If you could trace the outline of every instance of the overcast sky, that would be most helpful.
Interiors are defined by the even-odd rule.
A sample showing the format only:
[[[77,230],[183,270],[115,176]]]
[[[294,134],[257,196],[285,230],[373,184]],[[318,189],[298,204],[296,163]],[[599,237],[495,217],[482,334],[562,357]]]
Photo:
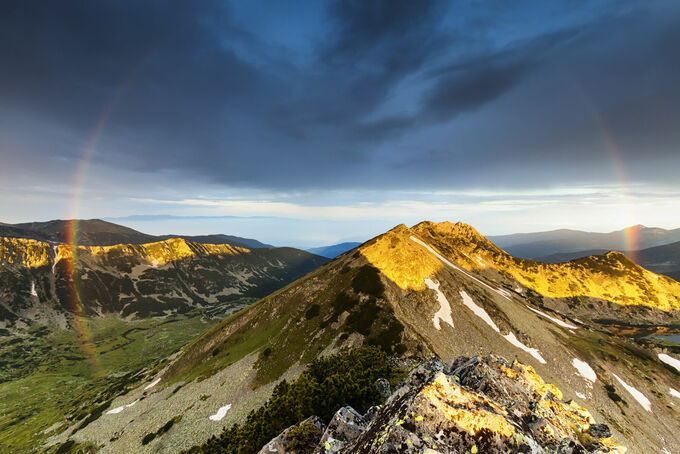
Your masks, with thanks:
[[[669,228],[680,227],[680,8],[679,1],[413,1],[409,0],[303,1],[19,1],[0,1],[0,223],[80,216],[111,218],[151,233],[226,233],[254,237],[270,243],[308,246],[369,237],[399,223],[412,224],[424,219],[470,222],[484,233],[493,234],[566,227],[605,231],[639,223]]]

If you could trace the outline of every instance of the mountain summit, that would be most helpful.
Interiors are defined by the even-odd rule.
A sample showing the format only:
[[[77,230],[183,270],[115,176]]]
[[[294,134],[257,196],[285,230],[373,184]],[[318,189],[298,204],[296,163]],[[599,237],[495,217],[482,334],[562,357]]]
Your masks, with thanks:
[[[424,222],[410,228],[400,225],[326,264],[293,283],[220,322],[173,357],[161,371],[148,373],[145,381],[155,386],[150,393],[143,385],[116,396],[110,406],[126,408],[119,416],[103,416],[72,435],[73,440],[104,445],[111,452],[137,449],[143,452],[182,450],[202,442],[235,423],[244,421],[249,412],[265,402],[281,379],[294,380],[309,362],[347,348],[371,344],[394,356],[437,356],[447,363],[460,356],[473,357],[490,352],[529,365],[547,383],[552,383],[561,391],[560,403],[548,396],[545,405],[562,405],[570,400],[589,409],[594,419],[610,425],[614,439],[634,453],[661,452],[680,445],[677,429],[678,404],[678,352],[651,338],[633,338],[627,335],[641,323],[672,335],[679,309],[680,283],[641,268],[616,252],[567,264],[547,264],[511,257],[467,224]],[[71,434],[68,429],[50,440],[53,444],[65,442]],[[140,443],[145,434],[164,433],[147,444]],[[173,419],[172,430],[159,432],[164,423]],[[123,406],[139,399],[133,408]],[[557,434],[556,444],[567,434]]]

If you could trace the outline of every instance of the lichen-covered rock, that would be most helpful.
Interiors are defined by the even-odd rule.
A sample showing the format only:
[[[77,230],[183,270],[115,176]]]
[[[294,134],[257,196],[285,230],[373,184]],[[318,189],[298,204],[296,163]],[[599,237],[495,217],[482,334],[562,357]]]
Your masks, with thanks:
[[[609,427],[605,424],[593,424],[589,427],[588,432],[589,434],[596,438],[607,438],[612,436],[611,431]]]
[[[313,452],[318,443],[322,433],[324,432],[325,426],[321,420],[315,415],[301,422],[284,430],[284,431],[268,443],[260,450],[259,454],[307,454]]]
[[[573,402],[562,400],[562,393],[553,385],[545,383],[531,367],[517,362],[511,363],[499,357],[458,358],[446,367],[439,361],[433,359],[415,368],[380,410],[359,438],[339,451],[346,453],[379,453],[466,452],[493,453],[520,452],[532,453],[555,452],[562,453],[625,452],[625,448],[615,443],[601,425],[597,425],[587,410]]]
[[[380,393],[383,398],[386,399],[391,395],[391,388],[390,384],[388,380],[384,378],[379,378],[376,382],[376,386],[377,386]]]
[[[315,454],[400,453],[465,453],[504,454],[508,452],[538,454],[549,453],[568,454],[625,453],[626,448],[613,441],[608,425],[596,424],[589,411],[572,401],[563,401],[561,391],[552,384],[545,383],[532,367],[516,362],[510,363],[499,356],[473,357],[459,357],[446,366],[435,357],[414,368],[382,406],[370,408],[364,418],[350,407],[343,407],[334,416],[315,449]],[[285,432],[273,441],[275,450],[285,446]],[[263,450],[262,453],[298,453],[301,451]]]
[[[367,425],[365,419],[357,412],[352,407],[346,406],[337,411],[328,426],[322,437],[316,452],[319,453],[337,453],[343,451],[344,447],[358,438],[365,430]]]

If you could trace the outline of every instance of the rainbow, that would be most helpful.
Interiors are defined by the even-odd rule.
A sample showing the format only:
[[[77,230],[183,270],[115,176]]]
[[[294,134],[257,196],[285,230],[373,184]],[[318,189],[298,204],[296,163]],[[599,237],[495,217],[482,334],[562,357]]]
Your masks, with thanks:
[[[623,161],[621,152],[604,118],[590,99],[581,85],[572,80],[573,85],[582,98],[587,107],[602,138],[605,150],[611,159],[621,193],[621,200],[625,208],[626,224],[629,226],[624,228],[623,233],[623,240],[621,250],[626,253],[631,260],[637,262],[637,258],[634,253],[639,250],[639,228],[635,226],[637,217],[635,210],[635,201],[630,189],[631,185]]]
[[[86,142],[76,168],[65,231],[65,242],[71,253],[71,258],[66,261],[67,275],[70,279],[68,299],[69,308],[74,316],[74,327],[82,350],[96,377],[101,377],[103,373],[88,324],[84,312],[84,305],[80,285],[78,268],[79,234],[79,212],[85,180],[90,163],[96,150],[98,141],[105,126],[122,94],[128,87],[143,64],[148,60],[151,53],[147,53],[132,70],[124,78],[121,84],[116,88],[97,118],[95,125]]]
[[[629,179],[624,167],[620,151],[602,116],[594,112],[594,117],[599,130],[604,142],[605,148],[612,160],[621,191],[621,197],[624,205],[628,211],[629,220],[628,223],[632,224],[634,219],[636,219],[634,198],[631,193]],[[623,238],[622,251],[626,252],[631,260],[636,261],[635,253],[639,248],[639,228],[634,225],[630,225],[623,229]]]

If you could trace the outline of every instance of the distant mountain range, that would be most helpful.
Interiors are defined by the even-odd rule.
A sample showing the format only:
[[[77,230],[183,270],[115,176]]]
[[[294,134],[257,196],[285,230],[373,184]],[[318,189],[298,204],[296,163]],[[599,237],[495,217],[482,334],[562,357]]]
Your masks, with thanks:
[[[307,251],[312,253],[318,255],[329,258],[334,258],[346,252],[355,248],[362,243],[356,242],[345,242],[337,244],[328,246],[326,246],[307,249]]]
[[[658,273],[666,275],[680,281],[680,242],[657,246],[637,251],[622,251],[625,255],[632,259],[645,268]],[[591,250],[551,254],[545,257],[538,258],[538,261],[550,263],[558,263],[565,262],[583,257],[594,255],[600,255],[609,251],[605,249],[597,249]]]
[[[124,226],[97,219],[77,220],[77,237],[79,245],[88,246],[110,246],[118,244],[140,244],[156,242],[172,238],[182,238],[188,241],[204,244],[229,244],[249,248],[269,248],[273,246],[252,239],[220,234],[195,236],[181,235],[162,235],[158,236],[146,234]],[[67,233],[71,227],[71,221],[61,220],[50,220],[52,221],[11,224],[0,223],[0,237],[24,238],[57,243],[67,243]]]
[[[589,232],[564,229],[542,232],[513,234],[487,237],[492,242],[514,256],[523,258],[536,259],[549,256],[553,254],[583,251],[605,251],[614,250],[621,251],[628,248],[627,238],[631,237],[636,238],[636,245],[639,250],[680,241],[680,229],[668,230],[637,225],[621,230],[607,233]]]
[[[326,262],[325,258],[292,248],[272,248],[250,249],[223,244],[200,244],[177,238],[139,245],[125,244],[110,246],[79,246],[75,255],[69,245],[56,245],[31,239],[0,238],[0,328],[38,323],[65,325],[69,323],[71,314],[78,313],[92,317],[110,315],[144,317],[183,313],[199,308],[207,315],[218,315],[232,312],[274,291]],[[75,293],[80,302],[74,303]]]
[[[181,236],[152,236],[112,223],[95,219],[78,221],[78,247],[75,252],[66,242],[71,222],[60,220],[19,224],[0,224],[0,328],[12,328],[39,323],[66,327],[75,313],[91,317],[109,316],[130,317],[145,317],[187,313],[196,309],[204,316],[216,316],[230,313],[280,288],[326,262],[326,258],[293,248],[275,248],[255,240],[225,235]],[[74,296],[77,292],[81,301],[74,305]]]

